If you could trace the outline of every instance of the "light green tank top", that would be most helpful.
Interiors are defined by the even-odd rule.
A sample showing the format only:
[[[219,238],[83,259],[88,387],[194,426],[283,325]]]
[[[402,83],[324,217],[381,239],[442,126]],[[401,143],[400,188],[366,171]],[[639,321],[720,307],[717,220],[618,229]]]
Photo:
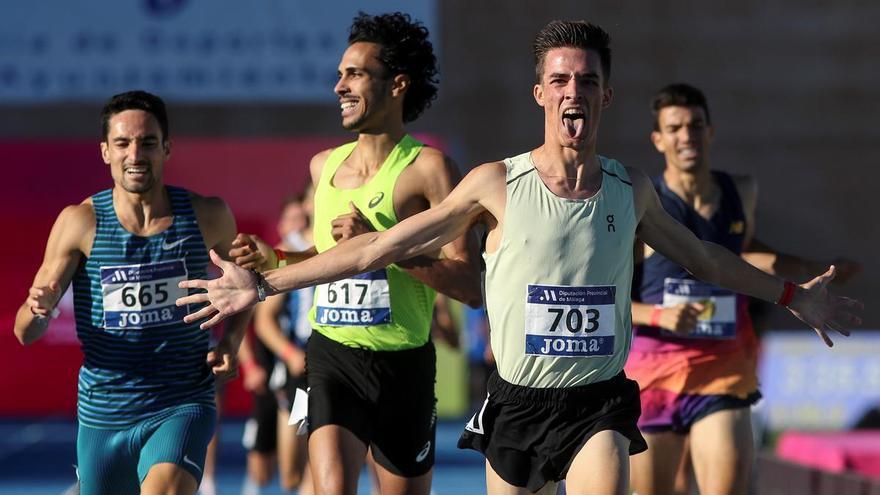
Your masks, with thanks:
[[[498,250],[484,255],[486,266],[486,302],[491,331],[491,343],[501,377],[508,382],[528,387],[555,388],[579,386],[610,379],[622,370],[631,345],[631,312],[630,291],[633,269],[632,249],[636,226],[632,187],[625,169],[618,161],[599,157],[603,173],[600,191],[588,200],[565,199],[552,193],[538,176],[528,153],[504,160],[507,167],[507,196],[502,235]]]
[[[435,292],[395,265],[386,268],[316,287],[314,303],[309,316],[314,329],[327,337],[345,345],[383,351],[408,349],[424,345],[428,341]],[[314,236],[317,252],[323,252],[337,245],[331,234],[331,222],[339,216],[350,213],[349,201],[353,202],[377,231],[384,231],[398,222],[393,203],[394,186],[401,172],[415,160],[424,145],[407,134],[393,149],[379,170],[367,183],[356,189],[337,189],[331,182],[339,167],[355,148],[356,142],[349,143],[333,150],[327,158],[315,191],[315,215]]]

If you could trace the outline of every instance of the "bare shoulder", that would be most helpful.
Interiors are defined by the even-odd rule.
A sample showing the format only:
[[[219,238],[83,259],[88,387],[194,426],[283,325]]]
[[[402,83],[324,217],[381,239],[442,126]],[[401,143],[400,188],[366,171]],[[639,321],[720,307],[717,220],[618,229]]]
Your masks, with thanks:
[[[653,189],[653,185],[650,178],[648,176],[644,171],[638,168],[630,166],[625,166],[626,171],[633,186],[635,193],[639,193],[646,188],[650,188]]]
[[[626,166],[626,170],[629,176],[630,182],[632,183],[634,203],[637,219],[641,219],[648,206],[652,204],[652,200],[656,202],[656,195],[654,191],[654,187],[652,181],[644,171],[636,167]]]
[[[189,190],[189,195],[191,203],[196,214],[199,219],[205,218],[205,220],[210,220],[214,218],[226,216],[231,216],[231,211],[226,203],[222,198],[214,196],[203,196]]]
[[[90,230],[94,230],[96,223],[96,217],[93,203],[91,198],[87,198],[80,203],[75,205],[70,205],[64,208],[60,213],[58,217],[58,223],[63,222],[65,226],[69,227],[78,232],[85,234]]]
[[[225,246],[232,241],[236,233],[236,223],[231,210],[224,200],[218,197],[203,196],[190,191],[190,198],[202,236],[208,249],[222,247],[221,256],[226,252]]]
[[[485,163],[475,167],[465,176],[458,188],[471,195],[483,199],[488,198],[499,199],[506,198],[507,167],[503,161]]]
[[[417,174],[419,178],[429,182],[442,181],[456,183],[462,177],[457,165],[451,158],[441,151],[432,147],[424,146],[412,164],[405,172]]]
[[[316,184],[320,178],[324,165],[327,159],[333,150],[333,147],[322,151],[314,155],[311,159],[309,165],[310,173],[313,183]]]
[[[59,214],[52,229],[50,236],[49,244],[57,246],[63,251],[67,252],[76,250],[86,254],[90,252],[97,225],[94,206],[90,197],[80,203],[65,207]]]

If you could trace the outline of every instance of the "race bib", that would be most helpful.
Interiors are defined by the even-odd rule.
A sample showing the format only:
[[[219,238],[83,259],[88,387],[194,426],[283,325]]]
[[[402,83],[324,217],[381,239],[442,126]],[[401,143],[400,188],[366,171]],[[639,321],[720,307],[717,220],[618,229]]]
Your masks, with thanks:
[[[699,315],[696,328],[685,337],[689,338],[716,339],[733,339],[736,335],[736,294],[726,289],[723,289],[707,283],[694,280],[666,278],[664,284],[663,307],[669,307],[684,303],[698,303],[706,306],[705,310]]]
[[[176,299],[188,295],[187,290],[178,287],[179,282],[187,279],[187,271],[183,259],[164,262],[104,267],[100,268],[104,315],[104,327],[114,329],[142,329],[176,323],[180,323],[188,311],[186,306],[177,307],[175,303]]]
[[[316,287],[316,323],[323,325],[338,326],[364,326],[379,325],[391,323],[390,293],[386,270],[380,269],[335,282],[320,285]]]
[[[574,357],[607,356],[612,355],[614,351],[616,324],[615,298],[616,286],[554,286],[529,284],[527,290],[527,298],[525,312],[525,351],[528,355]]]

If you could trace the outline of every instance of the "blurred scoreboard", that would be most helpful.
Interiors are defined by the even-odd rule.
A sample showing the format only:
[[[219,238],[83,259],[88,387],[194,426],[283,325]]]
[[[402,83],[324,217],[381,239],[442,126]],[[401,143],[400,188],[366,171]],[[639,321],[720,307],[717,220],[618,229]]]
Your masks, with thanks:
[[[759,368],[760,387],[764,398],[760,409],[769,430],[796,429],[838,429],[851,428],[870,408],[880,406],[880,331],[857,330],[848,338],[832,334],[835,343],[833,348],[827,348],[812,331],[769,332],[762,338],[762,351]]]

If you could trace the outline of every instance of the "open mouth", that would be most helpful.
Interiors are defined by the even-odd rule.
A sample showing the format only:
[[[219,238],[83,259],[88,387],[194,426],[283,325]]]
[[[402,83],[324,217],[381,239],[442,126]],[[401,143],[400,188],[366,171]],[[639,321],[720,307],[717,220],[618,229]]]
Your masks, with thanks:
[[[562,115],[562,121],[568,137],[575,139],[580,138],[583,132],[585,121],[585,113],[579,109],[566,109]]]
[[[125,175],[132,178],[142,178],[146,177],[149,173],[149,167],[142,166],[144,167],[128,167],[124,169]]]
[[[355,112],[353,111],[357,105],[357,100],[345,100],[340,102],[340,107],[342,116],[345,117],[350,115]]]

